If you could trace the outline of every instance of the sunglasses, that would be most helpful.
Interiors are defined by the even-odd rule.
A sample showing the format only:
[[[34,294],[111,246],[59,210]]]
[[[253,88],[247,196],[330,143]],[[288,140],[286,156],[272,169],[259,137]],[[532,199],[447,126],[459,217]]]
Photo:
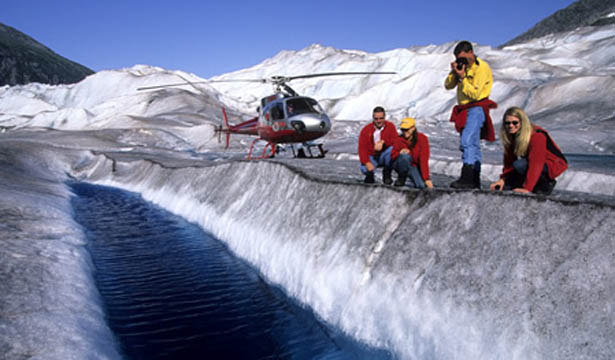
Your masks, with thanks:
[[[516,126],[519,125],[519,121],[506,121],[503,123],[507,126],[512,125]]]

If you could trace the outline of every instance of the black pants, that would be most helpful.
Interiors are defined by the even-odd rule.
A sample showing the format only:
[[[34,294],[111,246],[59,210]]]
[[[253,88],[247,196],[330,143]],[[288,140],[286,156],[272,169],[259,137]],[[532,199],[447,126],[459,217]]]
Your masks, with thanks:
[[[518,158],[513,164],[514,170],[505,180],[504,190],[511,190],[515,188],[521,188],[527,175],[528,165],[527,159],[523,158]],[[547,195],[551,193],[553,189],[555,181],[549,177],[547,165],[545,164],[538,180],[532,192],[545,194]]]

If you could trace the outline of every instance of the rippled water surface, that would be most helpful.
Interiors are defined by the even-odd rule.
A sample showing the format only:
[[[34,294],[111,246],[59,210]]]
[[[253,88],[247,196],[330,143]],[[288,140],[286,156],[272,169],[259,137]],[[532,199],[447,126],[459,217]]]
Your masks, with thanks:
[[[71,186],[77,196],[72,199],[76,219],[85,229],[96,270],[95,278],[104,302],[109,324],[118,339],[126,358],[136,359],[385,359],[390,357],[386,352],[366,347],[343,335],[319,321],[315,315],[286,296],[281,290],[266,283],[255,269],[233,255],[224,244],[198,227],[143,200],[139,195],[112,188],[79,183]]]

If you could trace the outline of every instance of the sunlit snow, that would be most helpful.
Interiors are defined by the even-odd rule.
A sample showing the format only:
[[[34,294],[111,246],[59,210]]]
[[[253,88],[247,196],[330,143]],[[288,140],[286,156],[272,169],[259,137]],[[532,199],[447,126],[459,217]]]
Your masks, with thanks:
[[[310,307],[326,321],[366,343],[389,349],[398,357],[412,359],[543,359],[609,358],[614,356],[613,291],[615,164],[615,26],[611,25],[548,36],[501,49],[478,45],[475,52],[492,66],[495,82],[491,97],[500,107],[491,114],[498,128],[503,111],[512,104],[524,107],[534,122],[547,129],[570,160],[570,169],[560,178],[553,198],[479,192],[457,192],[444,188],[449,177],[459,175],[458,137],[448,119],[456,95],[443,87],[455,43],[398,49],[375,54],[313,45],[298,51],[284,51],[254,67],[210,79],[245,79],[337,71],[394,71],[398,74],[296,80],[289,84],[301,94],[316,98],[333,118],[333,131],[322,140],[330,151],[324,160],[291,160],[286,152],[274,161],[242,162],[251,139],[233,135],[229,151],[218,140],[214,129],[222,123],[221,107],[227,107],[232,123],[252,117],[261,97],[272,93],[270,84],[207,81],[193,74],[143,65],[98,72],[77,84],[52,86],[36,84],[0,88],[0,237],[0,348],[5,358],[120,358],[117,346],[105,322],[81,228],[73,221],[66,181],[84,181],[126,188],[207,229],[289,294]],[[362,186],[356,154],[357,135],[376,105],[385,106],[393,123],[408,115],[416,118],[418,128],[430,137],[432,156],[430,163],[438,190],[431,192],[404,191],[382,186]],[[502,168],[499,143],[484,144],[483,181],[495,180]],[[136,91],[140,88],[187,81],[193,84],[156,90]]]

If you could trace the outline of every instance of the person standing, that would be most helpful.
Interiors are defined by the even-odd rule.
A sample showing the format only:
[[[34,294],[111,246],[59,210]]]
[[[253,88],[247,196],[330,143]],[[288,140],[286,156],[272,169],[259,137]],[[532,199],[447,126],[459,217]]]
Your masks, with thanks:
[[[503,170],[499,180],[490,185],[490,190],[510,190],[520,193],[527,193],[531,192],[547,195],[551,193],[556,183],[555,178],[563,173],[568,167],[567,161],[565,157],[546,131],[540,127],[531,123],[525,112],[520,107],[512,107],[507,109],[504,115],[500,132],[500,137],[504,153],[503,162]]]
[[[394,124],[386,120],[386,114],[383,107],[378,106],[373,109],[372,117],[373,121],[362,129],[359,136],[358,145],[358,152],[361,165],[361,171],[365,176],[364,183],[375,183],[374,171],[378,167],[383,167],[383,182],[388,185],[392,184],[391,154],[393,147],[393,143],[398,135]]]
[[[455,60],[450,64],[451,69],[445,81],[446,90],[457,88],[457,104],[453,109],[450,121],[455,123],[455,128],[460,134],[460,149],[462,153],[463,164],[460,178],[449,185],[454,188],[480,188],[480,176],[482,157],[480,146],[480,140],[485,139],[489,141],[495,141],[495,133],[489,113],[490,109],[496,108],[497,104],[489,99],[490,92],[493,84],[492,72],[487,62],[479,58],[474,54],[472,44],[467,41],[460,41],[454,49]]]
[[[393,168],[398,174],[397,180],[395,181],[394,186],[404,186],[408,175],[415,188],[421,189],[428,188],[433,188],[433,184],[430,179],[429,166],[430,147],[427,136],[417,131],[415,124],[415,119],[410,117],[402,119],[400,126],[401,135],[397,137],[392,150]]]

